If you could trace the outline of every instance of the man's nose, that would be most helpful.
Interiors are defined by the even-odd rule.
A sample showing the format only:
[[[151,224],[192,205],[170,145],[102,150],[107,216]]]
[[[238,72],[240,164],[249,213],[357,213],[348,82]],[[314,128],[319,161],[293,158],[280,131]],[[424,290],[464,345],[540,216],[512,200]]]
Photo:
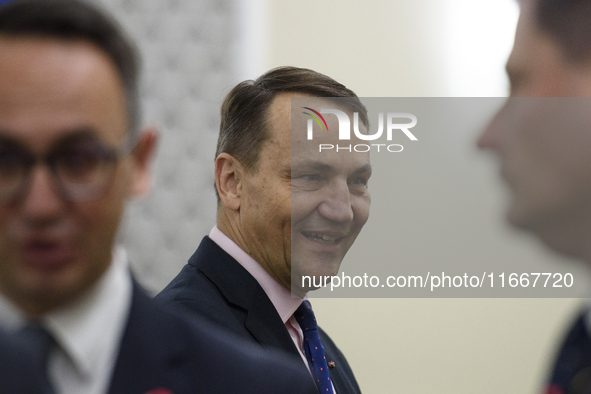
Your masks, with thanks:
[[[352,208],[350,191],[346,181],[340,182],[331,182],[326,188],[326,193],[321,204],[317,207],[319,212],[323,217],[335,222],[344,223],[353,221],[354,213]]]
[[[63,209],[66,203],[61,193],[50,169],[45,165],[36,165],[31,170],[28,186],[22,198],[23,209],[25,215],[28,220],[39,221],[53,220],[58,216]]]
[[[479,149],[493,149],[496,145],[495,138],[495,134],[491,127],[490,123],[485,130],[481,133],[477,141],[477,145]]]
[[[506,110],[506,105],[499,111],[498,111],[480,135],[477,141],[478,148],[483,149],[490,149],[498,152],[501,146],[502,132],[502,119]]]

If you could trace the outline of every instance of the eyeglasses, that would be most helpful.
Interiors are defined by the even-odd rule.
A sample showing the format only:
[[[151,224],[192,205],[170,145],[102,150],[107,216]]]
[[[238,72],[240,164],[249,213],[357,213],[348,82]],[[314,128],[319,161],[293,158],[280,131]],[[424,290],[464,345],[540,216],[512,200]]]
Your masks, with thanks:
[[[86,135],[76,135],[63,141],[45,155],[38,155],[31,152],[20,144],[12,140],[0,138],[0,201],[4,202],[24,198],[30,186],[33,168],[39,163],[47,165],[63,197],[71,201],[90,201],[100,198],[106,191],[112,182],[118,160],[130,154],[137,144],[137,138],[133,138],[131,133],[127,133],[118,145],[113,147],[95,137]]]

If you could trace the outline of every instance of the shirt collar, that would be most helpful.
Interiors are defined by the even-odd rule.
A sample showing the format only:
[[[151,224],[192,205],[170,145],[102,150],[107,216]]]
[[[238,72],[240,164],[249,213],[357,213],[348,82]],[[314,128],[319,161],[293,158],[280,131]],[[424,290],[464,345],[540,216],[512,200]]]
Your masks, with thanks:
[[[302,298],[297,297],[293,298],[291,292],[280,284],[255,260],[243,250],[233,241],[228,237],[216,226],[214,226],[208,237],[233,258],[252,275],[262,288],[275,307],[284,324],[287,322],[302,302]]]
[[[10,331],[14,331],[20,328],[26,324],[26,315],[7,298],[0,292],[0,326],[4,329]]]

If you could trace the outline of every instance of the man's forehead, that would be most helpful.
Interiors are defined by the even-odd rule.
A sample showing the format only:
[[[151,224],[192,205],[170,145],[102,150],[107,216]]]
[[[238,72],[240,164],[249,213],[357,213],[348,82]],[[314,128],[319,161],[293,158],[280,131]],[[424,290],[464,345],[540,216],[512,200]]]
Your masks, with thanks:
[[[522,73],[529,69],[544,67],[547,62],[554,59],[561,54],[556,42],[545,32],[540,28],[537,22],[534,9],[535,3],[530,0],[523,0],[523,2],[516,30],[514,42],[512,50],[506,64],[506,69],[509,76]]]
[[[116,134],[126,118],[123,87],[114,65],[108,56],[92,44],[82,41],[71,41],[27,36],[19,37],[0,36],[0,87],[0,129],[30,136],[35,140],[43,133],[44,138],[54,134],[58,137],[65,131],[81,128],[111,130]]]
[[[369,155],[360,153],[360,155],[350,156],[348,160],[342,161],[330,160],[329,155],[319,156],[295,155],[292,158],[292,172],[313,171],[323,173],[335,173],[345,170],[352,175],[371,173],[372,169],[369,159]]]
[[[520,12],[518,22],[516,28],[515,37],[512,51],[509,57],[507,64],[509,66],[515,62],[515,57],[528,50],[530,46],[530,41],[536,38],[537,34],[535,21],[533,17],[533,12],[531,2],[520,4]]]
[[[539,0],[522,0],[520,4],[520,14],[516,29],[515,38],[512,52],[509,58],[508,64],[522,60],[530,60],[534,53],[547,55],[547,52],[554,51],[564,57],[563,49],[555,37],[546,30],[540,26],[539,18],[537,9]]]
[[[301,109],[298,103],[306,103],[307,106],[312,106],[321,109],[335,108],[340,109],[345,112],[351,112],[350,109],[338,104],[339,98],[324,98],[298,92],[283,92],[276,95],[271,104],[269,110],[269,115],[273,117],[276,116],[287,116],[288,120],[293,109]],[[297,107],[293,108],[292,103],[292,99],[297,99]],[[300,111],[295,111],[299,114]]]
[[[313,140],[307,140],[307,123],[309,116],[303,113],[309,111],[301,108],[302,106],[312,108],[318,111],[325,109],[337,109],[346,113],[353,120],[352,110],[329,99],[317,97],[299,93],[281,93],[275,97],[269,109],[267,126],[270,132],[270,138],[265,145],[272,147],[268,152],[280,153],[287,159],[291,158],[292,167],[295,163],[309,163],[314,162],[335,168],[342,168],[348,161],[347,171],[353,171],[369,163],[369,153],[351,152],[342,151],[337,154],[326,152],[319,152],[318,143],[350,143],[354,145],[362,142],[354,135],[350,141],[339,141],[339,125],[338,118],[332,114],[324,115],[324,119],[328,125],[328,129],[319,130],[315,132]],[[362,133],[367,134],[366,127],[360,122],[359,127]],[[292,99],[298,99],[293,104]]]
[[[342,141],[338,139],[338,132],[330,133],[324,132],[324,138],[316,138],[310,141],[304,138],[300,138],[292,140],[291,149],[291,159],[292,171],[303,171],[307,170],[328,173],[346,173],[349,175],[359,172],[371,172],[370,156],[369,152],[360,152],[356,151],[351,147],[363,142],[355,137],[347,141]],[[327,145],[333,145],[335,148],[320,150],[320,144]],[[337,144],[340,149],[336,149]]]
[[[3,51],[11,51],[11,57],[4,56],[0,59],[9,64],[19,61],[28,60],[32,61],[36,59],[42,58],[47,62],[45,66],[57,66],[68,67],[75,69],[74,65],[79,68],[81,64],[72,65],[68,63],[63,62],[64,58],[80,63],[91,63],[86,58],[92,57],[95,62],[97,57],[110,61],[106,53],[90,42],[83,40],[69,40],[51,37],[47,37],[31,35],[16,35],[16,36],[0,34],[0,45]]]
[[[72,41],[24,36],[20,37],[8,37],[0,35],[0,66],[1,73],[0,78],[0,89],[10,89],[12,99],[16,95],[27,95],[27,100],[43,100],[50,94],[54,97],[74,91],[79,85],[92,84],[102,78],[118,78],[114,65],[108,56],[92,44],[84,41]],[[2,95],[7,99],[7,91]]]
[[[296,92],[280,93],[274,98],[269,107],[267,113],[268,126],[270,133],[270,143],[282,143],[287,150],[290,142],[292,143],[299,139],[301,133],[305,138],[305,129],[293,128],[293,116],[300,117],[301,111],[296,109],[292,104],[292,99],[296,98],[300,99],[304,97],[307,104],[320,108],[318,104],[325,108],[334,107],[336,106],[328,100]]]

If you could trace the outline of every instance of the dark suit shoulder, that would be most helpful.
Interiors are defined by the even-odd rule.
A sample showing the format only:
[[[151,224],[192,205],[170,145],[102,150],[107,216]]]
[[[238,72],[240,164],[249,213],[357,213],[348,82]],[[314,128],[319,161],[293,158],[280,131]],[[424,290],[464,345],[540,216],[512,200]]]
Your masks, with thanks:
[[[253,343],[257,343],[266,350],[276,349],[284,351],[285,358],[299,362],[302,370],[307,372],[298,351],[271,301],[256,280],[235,260],[210,239],[205,237],[187,264],[179,274],[156,298],[168,307],[176,308],[194,316],[208,320],[233,333]],[[327,355],[332,357],[337,367],[330,372],[336,389],[339,394],[356,393],[360,391],[354,376],[345,358],[330,338],[322,331],[321,341],[327,341]]]
[[[280,347],[290,352],[297,352],[287,333],[282,332],[284,326],[276,310],[264,291],[250,273],[208,237],[204,237],[196,252],[191,257],[188,263],[166,288],[154,298],[168,308],[173,308],[212,322],[243,338],[255,340],[263,346],[270,345],[277,348],[277,343],[283,343]]]
[[[27,344],[22,342],[22,338],[18,338],[14,333],[7,333],[0,329],[0,394],[34,394],[51,393],[50,388],[44,385],[42,377],[42,370],[34,354],[29,354]]]
[[[587,326],[587,315],[588,311],[582,311],[572,325],[568,333],[562,343],[562,345],[556,357],[551,376],[550,383],[556,389],[560,388],[564,392],[580,392],[577,386],[588,387],[591,380],[589,377],[589,371],[591,368],[591,338]]]
[[[237,339],[220,334],[218,330],[205,322],[180,316],[157,305],[136,286],[129,318],[121,344],[119,356],[114,370],[110,394],[142,394],[157,388],[164,388],[175,394],[190,393],[314,393],[310,378],[295,365],[262,352]]]
[[[211,294],[218,294],[229,302],[241,305],[244,301],[242,295],[251,291],[255,288],[256,282],[244,268],[214,242],[206,236],[188,262],[174,279],[154,298],[164,304],[179,302],[194,301],[199,298],[203,300],[211,298]],[[222,289],[235,287],[236,283],[241,283],[240,292],[223,292]]]
[[[237,272],[239,276],[242,269],[248,276],[248,272],[212,241],[208,237],[204,237],[199,247],[180,272],[154,299],[161,304],[191,316],[195,316],[223,326],[226,330],[245,337],[250,336],[244,329],[244,323],[247,314],[246,309],[240,306],[250,291],[248,281],[242,283],[240,291],[245,293],[243,298],[234,296],[234,292],[223,292],[225,288],[235,288],[235,283],[228,284],[224,282],[226,274]]]

